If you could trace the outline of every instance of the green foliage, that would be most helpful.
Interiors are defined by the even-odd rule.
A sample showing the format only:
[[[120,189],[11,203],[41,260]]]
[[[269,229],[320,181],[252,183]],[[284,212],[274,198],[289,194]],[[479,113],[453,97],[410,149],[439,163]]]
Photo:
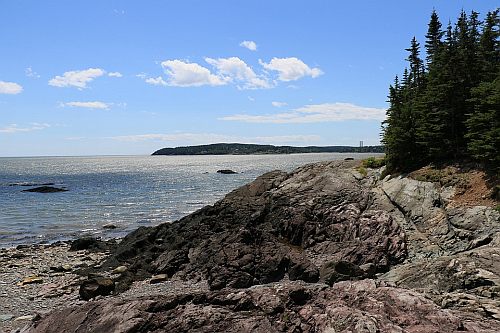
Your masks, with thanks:
[[[357,166],[357,171],[364,177],[366,177],[368,173],[367,169],[363,166],[359,166],[358,168]]]
[[[402,82],[396,77],[394,84],[389,87],[389,107],[387,111],[387,117],[382,126],[388,172],[400,171],[405,172],[413,170],[430,163],[447,161],[451,159],[474,159],[500,170],[500,84],[499,9],[488,13],[484,23],[479,22],[479,13],[472,11],[469,17],[463,10],[454,26],[450,23],[445,31],[441,30],[441,24],[436,12],[432,13],[425,41],[426,63],[420,57],[420,45],[414,36],[408,49],[408,68],[404,70]]]
[[[492,190],[490,197],[495,200],[500,201],[500,185],[496,185]]]
[[[386,164],[385,157],[384,158],[380,158],[370,157],[362,161],[362,165],[366,168],[379,168],[385,165]]]
[[[469,186],[469,181],[467,173],[461,173],[456,170],[452,168],[437,169],[431,168],[423,168],[416,173],[418,174],[412,175],[412,178],[419,181],[432,182],[440,184],[440,186],[453,186],[464,189]]]

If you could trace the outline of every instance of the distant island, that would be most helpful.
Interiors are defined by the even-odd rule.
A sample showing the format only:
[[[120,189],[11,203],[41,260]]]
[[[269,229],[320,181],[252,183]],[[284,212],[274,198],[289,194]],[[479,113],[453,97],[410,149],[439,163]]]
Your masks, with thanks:
[[[283,146],[252,144],[230,143],[218,143],[214,144],[168,148],[163,148],[156,151],[151,155],[238,155],[261,154],[285,154],[308,153],[365,153],[369,152],[374,153],[384,153],[384,146],[366,146],[362,147],[346,146],[309,146],[305,147]]]

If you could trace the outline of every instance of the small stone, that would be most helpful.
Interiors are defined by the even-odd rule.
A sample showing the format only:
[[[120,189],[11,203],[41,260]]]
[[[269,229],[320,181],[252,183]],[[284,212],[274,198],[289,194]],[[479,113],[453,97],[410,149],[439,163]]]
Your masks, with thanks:
[[[114,274],[120,274],[125,272],[126,270],[127,272],[127,267],[125,266],[119,266],[114,269],[113,269],[111,273]]]
[[[114,291],[115,287],[115,283],[111,279],[107,278],[102,278],[98,277],[96,278],[92,278],[85,281],[80,285],[79,293],[82,299],[87,301],[100,295],[105,296],[110,294]]]
[[[23,281],[19,282],[18,284],[19,286],[23,286],[29,284],[38,284],[43,283],[43,279],[37,276],[29,276],[25,278],[24,277]]]
[[[107,229],[115,229],[118,227],[114,224],[111,223],[107,224],[106,224],[102,226],[102,228]]]
[[[164,282],[168,280],[168,278],[167,274],[160,274],[158,275],[154,275],[150,280],[150,284],[154,284]]]
[[[14,319],[14,321],[30,321],[32,320],[37,316],[33,315],[24,315],[26,316],[21,316]]]
[[[5,321],[6,321],[10,320],[14,318],[14,315],[10,314],[0,314],[0,322]]]
[[[72,270],[72,266],[68,264],[63,264],[65,265],[55,266],[50,267],[50,269],[56,272],[67,272]]]

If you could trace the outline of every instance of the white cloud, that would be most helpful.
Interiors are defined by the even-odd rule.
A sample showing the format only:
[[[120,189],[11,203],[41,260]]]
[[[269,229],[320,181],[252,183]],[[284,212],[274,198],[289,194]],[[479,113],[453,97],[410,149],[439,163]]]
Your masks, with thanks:
[[[98,109],[102,109],[106,110],[109,109],[110,105],[109,103],[106,103],[98,101],[91,101],[87,102],[73,102],[61,103],[61,106],[75,107],[79,108]]]
[[[31,67],[29,67],[25,69],[25,74],[27,77],[40,78],[40,75],[34,71],[33,71]]]
[[[256,51],[257,49],[257,44],[253,41],[244,41],[239,44],[242,47],[244,47],[252,51]]]
[[[215,86],[228,84],[228,83],[218,76],[211,73],[210,70],[196,63],[190,63],[175,59],[176,60],[167,60],[162,62],[161,64],[169,78],[168,79],[167,84],[171,86],[184,87],[193,87],[206,85]]]
[[[272,104],[272,106],[277,107],[282,107],[287,105],[287,103],[286,102],[282,102],[274,101],[270,104]]]
[[[50,125],[46,123],[31,123],[29,127],[20,127],[16,124],[11,124],[5,127],[1,128],[0,129],[0,133],[5,133],[9,134],[23,132],[28,132],[32,131],[41,130],[50,127]]]
[[[268,88],[271,86],[265,78],[257,76],[257,74],[243,61],[237,57],[231,57],[229,58],[221,58],[215,59],[209,58],[205,58],[205,61],[217,69],[217,75],[225,82],[239,83],[238,88],[243,89],[249,89]]]
[[[238,114],[224,117],[219,119],[229,121],[238,121],[252,123],[306,123],[329,122],[333,122],[349,120],[375,120],[380,121],[385,119],[386,111],[385,109],[363,107],[348,103],[324,103],[326,104],[307,105],[297,109],[282,113],[262,115],[252,115]]]
[[[87,84],[92,81],[96,78],[101,76],[105,74],[105,71],[99,68],[89,68],[89,69],[77,71],[70,71],[66,72],[61,76],[57,76],[49,80],[49,85],[59,87],[70,87],[72,86],[81,89],[87,88]]]
[[[167,84],[160,75],[156,78],[148,78],[144,81],[147,83],[154,85],[161,85],[166,86]]]
[[[316,142],[320,141],[320,136],[316,135],[294,135],[272,136],[267,136],[247,137],[226,135],[222,134],[206,133],[174,133],[170,134],[145,134],[122,136],[108,137],[111,139],[119,141],[132,142],[157,141],[162,142],[178,142],[181,144],[205,144],[225,142],[263,143],[264,144],[280,144],[301,143]]]
[[[115,77],[119,78],[123,76],[120,72],[109,72],[108,75],[110,77]]]
[[[23,87],[17,83],[11,82],[0,81],[0,94],[18,94],[22,92],[23,91]]]
[[[298,80],[303,77],[308,76],[315,78],[323,74],[323,72],[318,68],[311,68],[307,65],[301,60],[295,57],[285,58],[278,58],[274,57],[269,63],[266,63],[259,59],[259,62],[265,69],[279,72],[278,73],[278,79],[285,82]]]
[[[147,77],[147,74],[143,72],[135,75],[135,76],[139,78],[144,79]]]

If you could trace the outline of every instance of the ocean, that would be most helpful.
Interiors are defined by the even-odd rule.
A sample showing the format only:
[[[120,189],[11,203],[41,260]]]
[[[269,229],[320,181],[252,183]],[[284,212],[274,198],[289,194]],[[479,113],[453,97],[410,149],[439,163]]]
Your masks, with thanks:
[[[40,157],[0,158],[0,248],[21,244],[44,243],[90,235],[105,238],[120,237],[141,226],[152,226],[160,223],[174,221],[208,204],[212,204],[234,189],[251,181],[261,174],[276,169],[290,171],[299,166],[312,162],[343,159],[347,157],[364,158],[378,154],[320,153],[316,154],[262,155],[184,156],[106,156],[84,157]],[[56,193],[31,193],[22,191],[32,187],[19,185],[29,183],[55,183],[55,187],[65,187],[69,191]],[[233,169],[238,174],[217,174],[218,169]],[[104,229],[105,224],[114,224],[116,229]]]

